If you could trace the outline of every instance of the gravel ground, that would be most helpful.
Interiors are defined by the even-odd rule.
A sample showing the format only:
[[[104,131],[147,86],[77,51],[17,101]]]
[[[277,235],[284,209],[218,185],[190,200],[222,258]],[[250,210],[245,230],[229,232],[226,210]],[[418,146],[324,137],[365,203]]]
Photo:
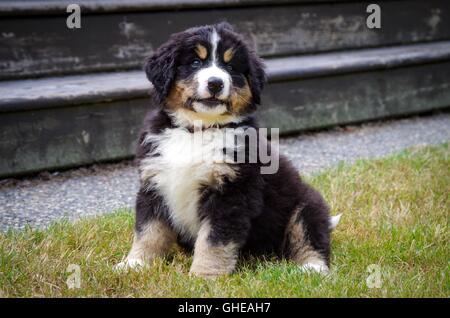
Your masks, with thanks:
[[[106,213],[118,208],[134,206],[134,198],[138,185],[137,172],[131,161],[117,164],[98,165],[90,168],[83,168],[61,173],[44,174],[37,178],[17,180],[4,180],[0,186],[0,232],[12,228],[21,229],[27,224],[35,227],[44,227],[55,220],[63,218],[75,220],[81,217],[90,216]],[[342,161],[350,163],[360,158],[375,158],[384,156],[411,146],[429,144],[438,144],[450,141],[450,113],[444,113],[428,116],[365,124],[357,126],[348,126],[320,132],[304,134],[294,137],[280,139],[280,151],[289,157],[302,174],[313,174],[321,170],[335,165]]]

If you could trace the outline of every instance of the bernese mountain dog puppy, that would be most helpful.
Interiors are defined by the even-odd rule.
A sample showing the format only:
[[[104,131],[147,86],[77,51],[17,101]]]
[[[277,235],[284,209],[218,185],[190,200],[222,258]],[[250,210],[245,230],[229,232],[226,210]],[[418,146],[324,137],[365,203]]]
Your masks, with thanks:
[[[140,175],[140,187],[136,201],[135,235],[131,251],[118,268],[139,267],[148,264],[156,257],[164,256],[175,243],[194,252],[190,273],[198,276],[212,277],[233,272],[239,255],[276,256],[294,261],[305,269],[328,272],[330,260],[330,233],[339,217],[330,218],[328,207],[320,194],[302,181],[297,171],[285,157],[279,155],[261,135],[251,141],[249,131],[260,131],[253,114],[258,104],[266,77],[263,62],[227,22],[214,25],[195,27],[174,35],[146,60],[145,73],[153,85],[153,91],[158,107],[146,117],[138,143],[137,157]],[[276,171],[262,171],[271,164],[262,161],[259,151],[264,143],[271,155],[277,154],[278,163]]]

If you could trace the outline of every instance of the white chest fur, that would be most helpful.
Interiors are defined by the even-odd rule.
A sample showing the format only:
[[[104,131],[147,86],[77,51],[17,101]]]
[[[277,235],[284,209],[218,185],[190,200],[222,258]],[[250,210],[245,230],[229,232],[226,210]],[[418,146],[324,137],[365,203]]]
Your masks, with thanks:
[[[212,129],[201,132],[191,133],[181,128],[167,129],[162,133],[157,135],[147,135],[144,141],[153,143],[156,147],[154,151],[141,161],[140,170],[141,180],[148,182],[149,186],[157,190],[164,198],[169,208],[172,222],[179,232],[191,238],[195,238],[200,228],[198,209],[201,188],[206,185],[213,186],[219,186],[224,176],[232,179],[235,175],[235,171],[229,162],[224,158],[222,149],[226,147],[228,143],[233,142],[234,137],[230,138],[233,132],[226,130]]]

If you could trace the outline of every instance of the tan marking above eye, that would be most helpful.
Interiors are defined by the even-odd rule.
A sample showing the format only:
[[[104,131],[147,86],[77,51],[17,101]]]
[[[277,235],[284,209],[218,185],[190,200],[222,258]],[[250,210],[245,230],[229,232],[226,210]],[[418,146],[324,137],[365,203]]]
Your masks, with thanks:
[[[205,58],[206,60],[207,54],[207,50],[203,45],[199,44],[198,43],[195,50],[200,59],[204,60]]]
[[[234,51],[233,48],[231,48],[227,49],[224,53],[224,54],[223,58],[225,63],[226,63],[230,62],[234,55]]]

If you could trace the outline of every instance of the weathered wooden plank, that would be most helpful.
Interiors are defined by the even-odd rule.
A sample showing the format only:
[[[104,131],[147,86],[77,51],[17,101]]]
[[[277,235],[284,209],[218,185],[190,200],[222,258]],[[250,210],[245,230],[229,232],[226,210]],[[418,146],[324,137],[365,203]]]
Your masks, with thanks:
[[[63,77],[57,77],[8,81],[0,81],[0,113],[8,112],[34,110],[44,108],[58,108],[82,104],[91,104],[101,102],[110,102],[116,100],[130,99],[148,96],[152,86],[146,77],[144,71],[131,71],[112,73],[101,73],[81,75],[74,75]]]
[[[267,61],[269,80],[273,82],[289,80],[297,80],[314,77],[329,76],[339,74],[391,68],[412,65],[450,60],[450,41],[444,41],[421,44],[372,49],[364,49],[351,51],[324,53],[315,55],[306,55],[271,59]]]
[[[65,26],[65,15],[57,16],[3,17],[0,21],[0,79],[19,78],[52,74],[63,74],[98,71],[113,71],[140,68],[144,58],[164,41],[173,33],[195,25],[211,23],[226,20],[230,22],[251,42],[258,53],[266,57],[338,50],[450,39],[450,2],[446,0],[411,0],[407,1],[380,1],[382,8],[382,30],[369,30],[365,24],[367,2],[312,3],[308,2],[300,4],[249,7],[210,9],[93,14],[82,16],[82,29],[69,30]]]
[[[184,9],[213,8],[251,6],[261,6],[287,4],[292,4],[306,2],[334,2],[353,1],[351,0],[126,0],[78,0],[76,2],[81,8],[84,13],[100,13],[138,11],[178,10]],[[13,15],[15,16],[20,15],[59,14],[65,10],[68,5],[75,2],[71,0],[60,0],[56,1],[52,0],[2,0],[0,3],[0,16]]]
[[[342,75],[272,83],[268,86],[264,96],[264,104],[260,110],[260,117],[263,124],[272,127],[278,127],[282,133],[290,133],[305,129],[322,128],[335,125],[417,113],[429,111],[435,109],[450,107],[450,61],[445,62],[366,72],[343,74]]]
[[[5,113],[0,116],[0,176],[6,176],[29,173],[45,169],[62,168],[103,161],[125,158],[129,157],[134,153],[136,136],[144,115],[150,108],[150,99],[123,100],[111,103],[104,103],[67,107],[59,109],[42,109],[34,111],[24,112]]]
[[[263,104],[260,108],[260,116],[264,126],[280,128],[281,133],[289,133],[304,129],[319,128],[334,125],[392,116],[410,114],[448,107],[450,103],[450,61],[427,64],[357,73],[270,83],[263,96]],[[108,160],[126,158],[132,156],[138,130],[145,112],[151,108],[150,98],[138,98],[130,100],[119,100],[109,103],[102,103],[18,112],[2,113],[0,117],[0,154],[0,177],[29,173],[45,169],[57,169]]]
[[[148,96],[151,86],[143,71],[127,71],[129,72],[105,73],[36,79],[8,81],[0,82],[0,113],[4,112],[25,111],[43,108],[58,108],[74,105],[104,102],[110,102],[114,100],[130,99]],[[384,48],[358,50],[347,52],[338,52],[268,59],[266,61],[268,79],[272,82],[292,80],[299,80],[307,78],[390,68],[450,60],[450,41],[437,42]]]

